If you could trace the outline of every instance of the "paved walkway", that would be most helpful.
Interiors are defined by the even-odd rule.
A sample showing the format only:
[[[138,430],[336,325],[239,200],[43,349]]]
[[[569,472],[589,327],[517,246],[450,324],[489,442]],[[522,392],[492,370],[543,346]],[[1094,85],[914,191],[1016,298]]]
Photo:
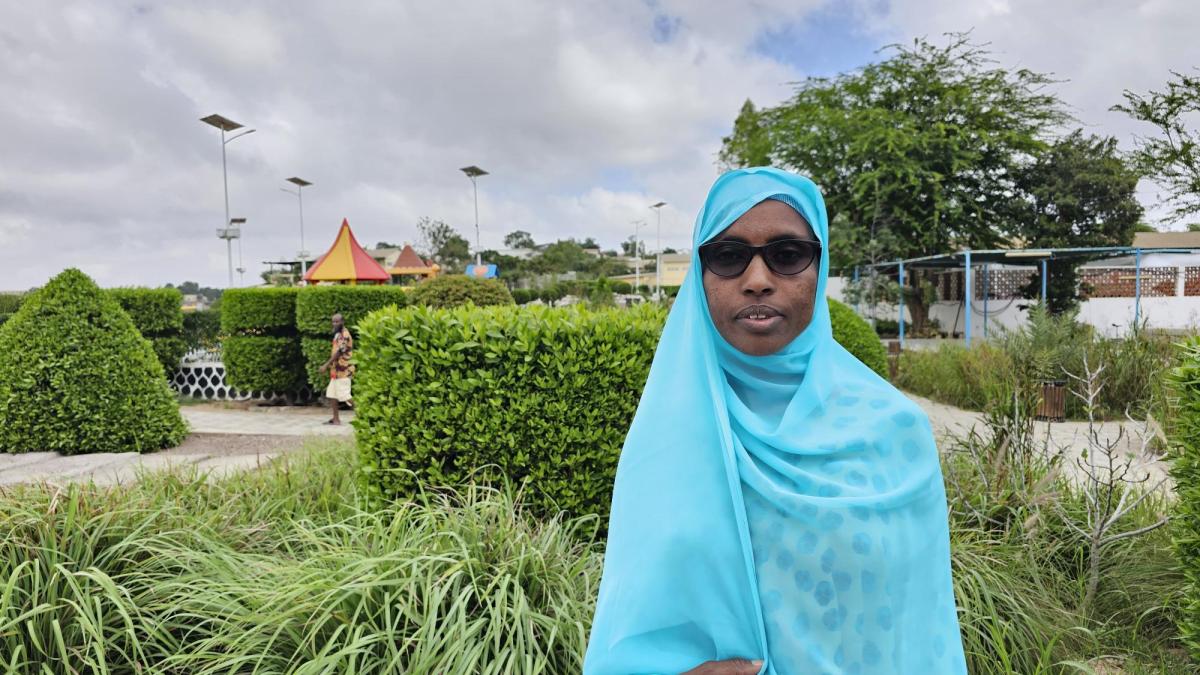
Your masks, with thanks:
[[[56,483],[93,481],[101,485],[122,484],[135,480],[141,472],[172,468],[192,467],[218,476],[255,468],[285,453],[303,449],[303,437],[353,437],[353,429],[347,423],[354,418],[352,412],[342,412],[343,426],[324,425],[330,414],[327,409],[312,407],[226,407],[219,405],[182,406],[181,411],[193,430],[182,445],[155,453],[95,453],[67,456],[56,452],[37,452],[17,454],[0,454],[0,486],[28,483],[49,482]]]
[[[304,437],[353,437],[352,412],[342,412],[343,426],[324,425],[329,413],[327,409],[314,407],[263,407],[240,405],[205,404],[185,406],[181,409],[193,432],[183,444],[173,449],[144,455],[133,453],[101,453],[65,456],[58,453],[42,452],[11,455],[0,453],[0,486],[41,481],[60,482],[93,480],[99,484],[113,484],[131,481],[142,471],[189,465],[218,475],[254,468],[287,452],[302,449]],[[962,410],[919,397],[911,396],[928,413],[943,451],[948,448],[947,438],[966,435],[972,427],[985,431],[982,413]],[[1075,461],[1087,445],[1087,424],[1080,422],[1037,425],[1039,440],[1049,439],[1050,449],[1064,453],[1066,469],[1079,475]],[[1124,434],[1120,440],[1124,449],[1136,453],[1140,451],[1140,441],[1122,430],[1122,424],[1108,423],[1100,425],[1101,438],[1112,439]],[[1140,456],[1136,466],[1150,472],[1156,479],[1166,475],[1167,464]]]
[[[1062,453],[1064,470],[1077,477],[1082,477],[1082,470],[1077,462],[1082,459],[1084,450],[1088,448],[1089,435],[1087,422],[1069,421],[1060,423],[1035,423],[1035,441],[1046,444],[1049,452]],[[919,404],[928,414],[942,450],[947,451],[949,438],[966,436],[973,427],[983,434],[987,434],[983,413],[963,410],[914,395],[908,394],[910,398]],[[1147,472],[1151,476],[1147,486],[1152,485],[1168,475],[1168,463],[1142,453],[1141,425],[1106,422],[1097,425],[1099,439],[1103,442],[1115,441],[1120,452],[1134,454],[1133,470],[1137,473]],[[1152,428],[1148,434],[1155,434]]]

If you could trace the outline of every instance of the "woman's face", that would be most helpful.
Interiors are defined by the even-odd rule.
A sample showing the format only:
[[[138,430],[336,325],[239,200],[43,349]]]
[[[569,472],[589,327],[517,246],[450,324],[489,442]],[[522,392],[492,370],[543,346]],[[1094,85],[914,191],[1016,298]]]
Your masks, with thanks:
[[[756,255],[742,274],[735,277],[720,277],[705,269],[703,275],[703,284],[710,314],[718,331],[726,341],[741,352],[756,356],[769,355],[782,349],[801,333],[811,321],[819,270],[819,259],[801,273],[791,276],[778,275],[769,269],[760,255]],[[766,200],[750,209],[712,241],[732,240],[755,246],[761,246],[782,239],[816,239],[810,226],[798,212],[785,203],[775,200]]]

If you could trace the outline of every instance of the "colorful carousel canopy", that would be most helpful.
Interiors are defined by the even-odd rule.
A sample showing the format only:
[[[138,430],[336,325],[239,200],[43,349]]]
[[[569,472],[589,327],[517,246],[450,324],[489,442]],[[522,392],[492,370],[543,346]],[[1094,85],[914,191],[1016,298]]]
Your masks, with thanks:
[[[353,284],[360,282],[387,283],[391,278],[387,271],[366,252],[357,241],[346,219],[344,219],[334,242],[330,249],[311,266],[305,276],[307,282],[341,282]]]
[[[420,258],[411,245],[405,244],[397,258],[388,272],[393,275],[435,276],[438,271],[438,266],[429,264]]]

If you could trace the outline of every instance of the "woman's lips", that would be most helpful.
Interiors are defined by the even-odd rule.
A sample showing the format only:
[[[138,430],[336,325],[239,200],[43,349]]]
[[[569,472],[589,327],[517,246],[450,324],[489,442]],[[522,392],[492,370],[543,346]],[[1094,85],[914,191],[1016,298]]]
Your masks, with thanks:
[[[779,311],[768,305],[752,305],[741,310],[735,317],[735,321],[749,331],[755,333],[765,333],[770,331],[783,321],[783,316]]]

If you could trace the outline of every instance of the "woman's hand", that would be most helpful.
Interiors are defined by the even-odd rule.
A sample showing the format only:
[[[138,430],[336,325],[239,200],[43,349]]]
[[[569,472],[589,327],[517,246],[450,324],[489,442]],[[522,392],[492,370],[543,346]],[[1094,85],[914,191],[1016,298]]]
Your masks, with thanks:
[[[681,675],[757,675],[762,666],[762,661],[758,660],[753,661],[745,659],[732,659],[720,661],[709,661]]]

